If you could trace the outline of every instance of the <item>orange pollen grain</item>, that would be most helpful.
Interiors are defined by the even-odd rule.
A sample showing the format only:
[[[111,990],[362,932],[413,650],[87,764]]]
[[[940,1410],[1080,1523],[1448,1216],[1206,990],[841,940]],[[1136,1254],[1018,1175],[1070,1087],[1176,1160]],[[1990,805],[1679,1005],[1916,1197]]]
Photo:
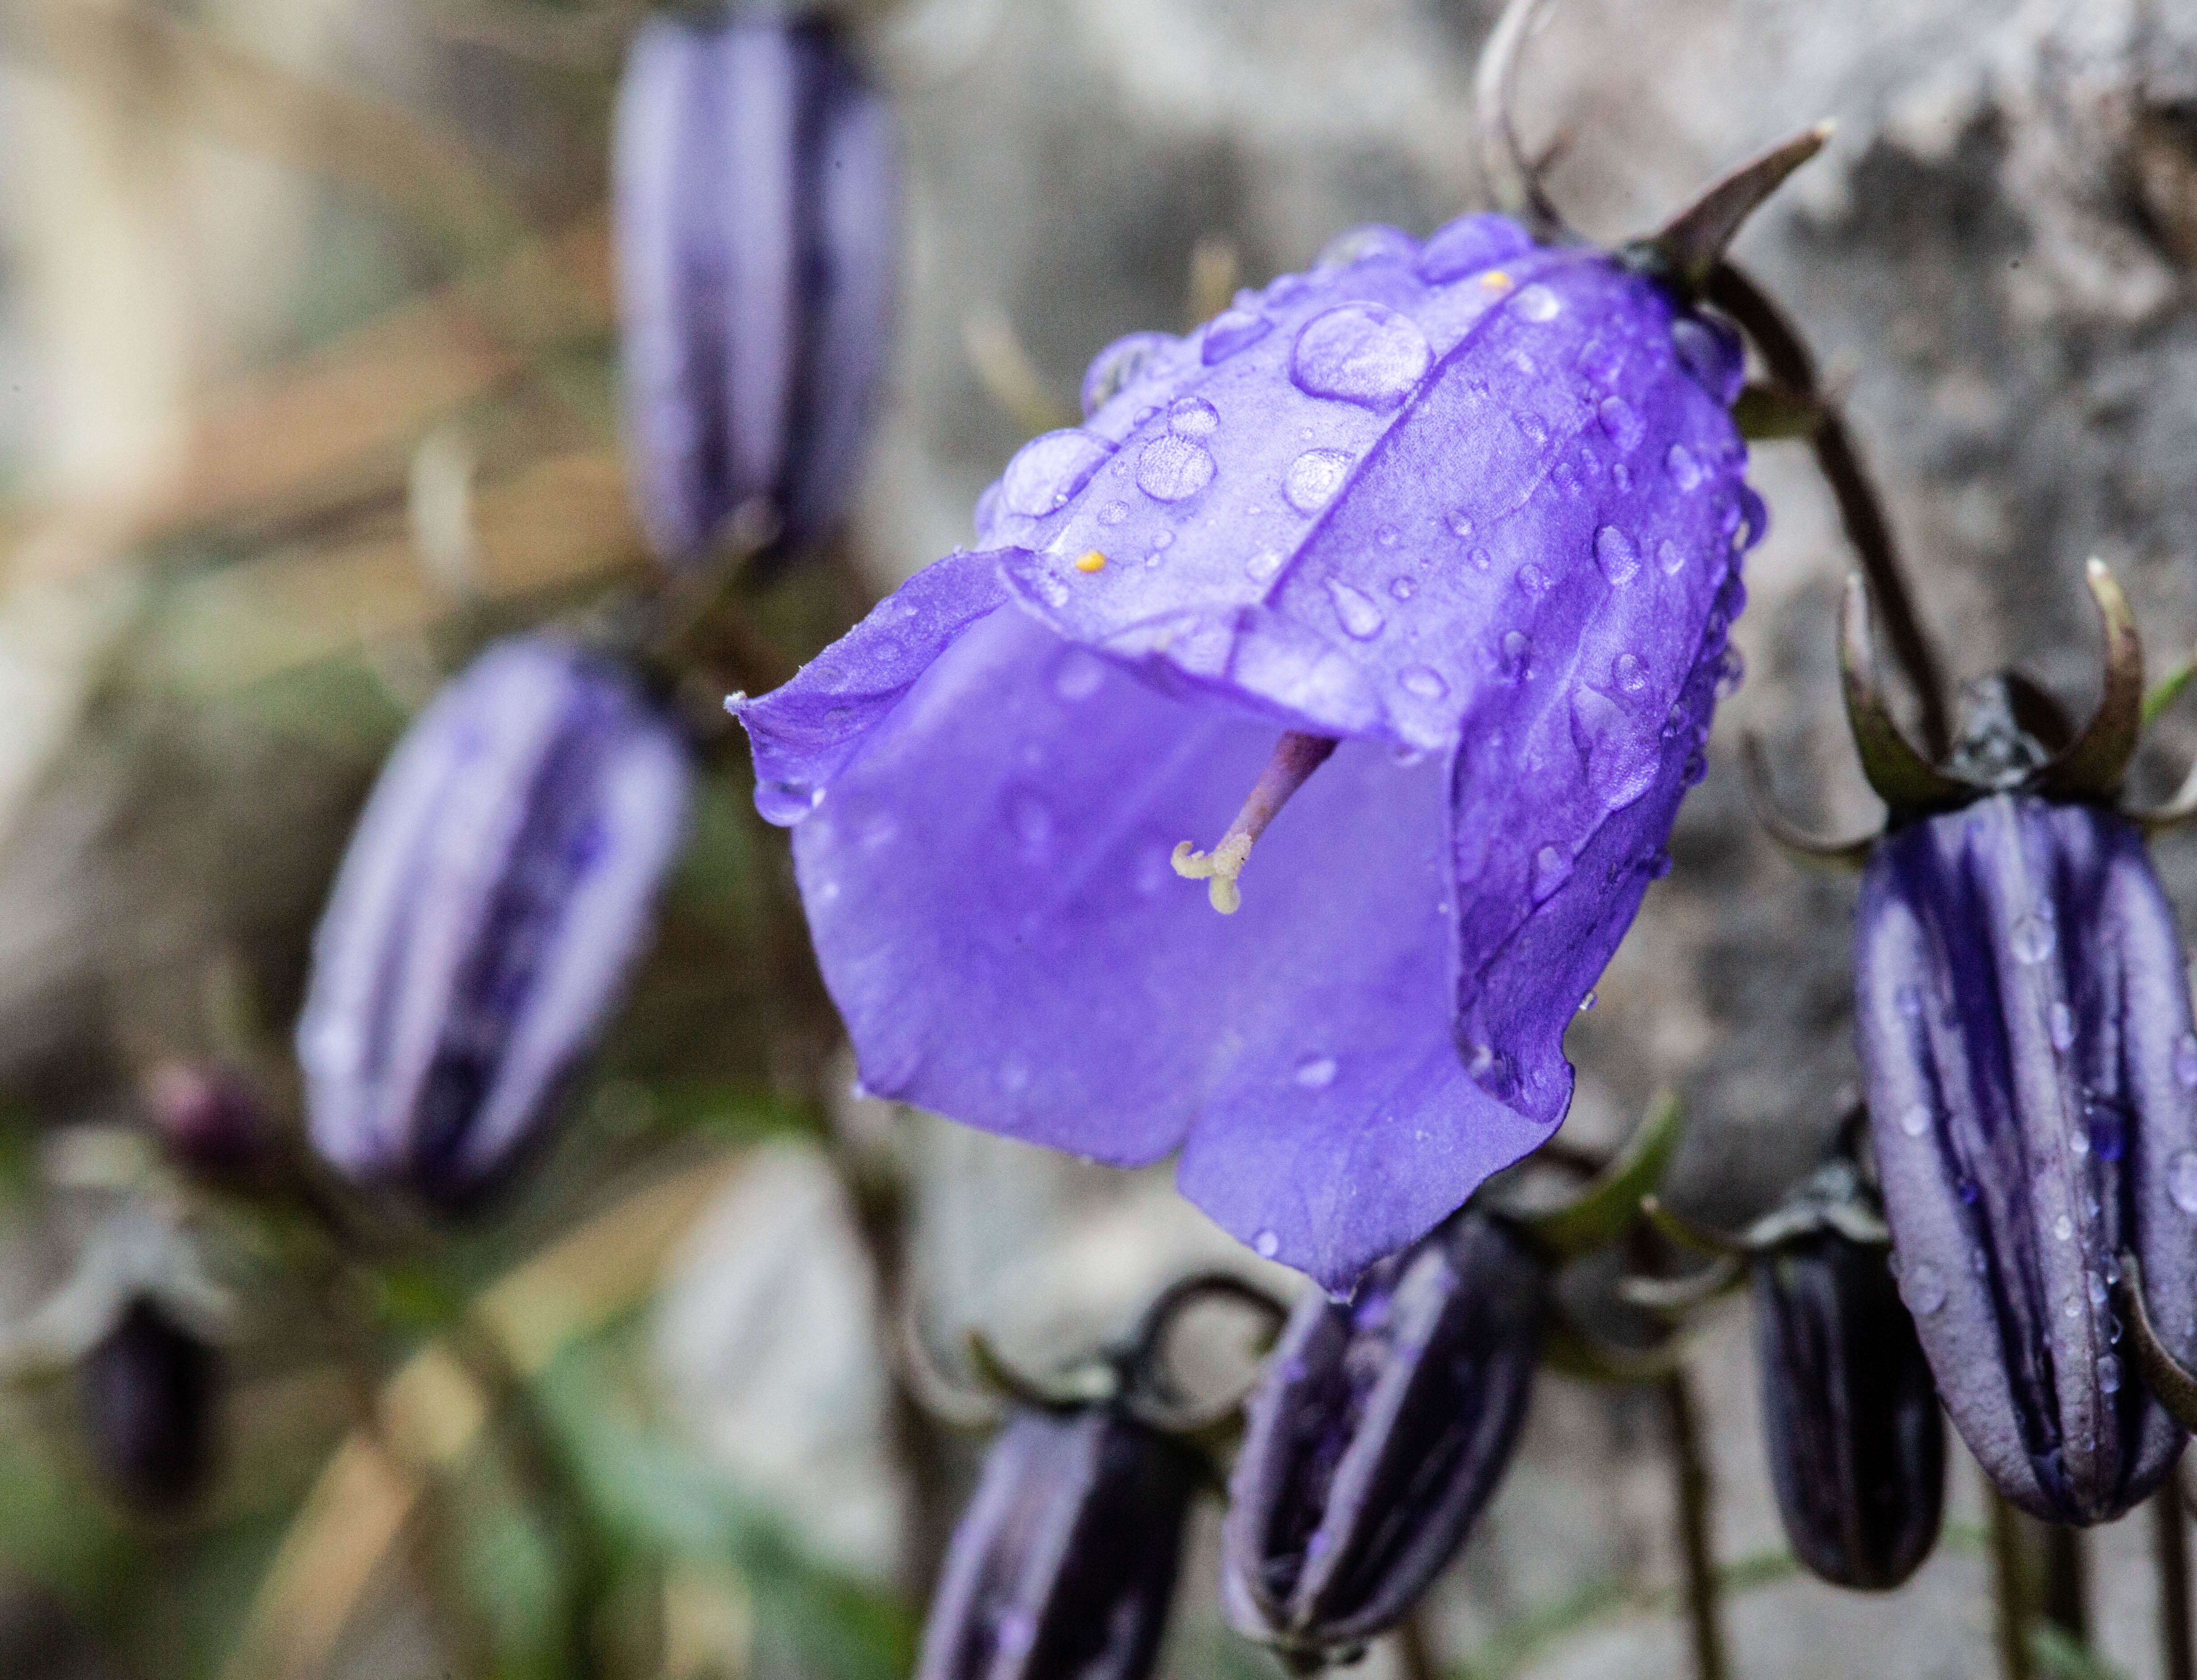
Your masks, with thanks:
[[[1096,573],[1104,568],[1107,563],[1106,556],[1101,552],[1094,549],[1084,553],[1074,562],[1075,568],[1081,573]]]

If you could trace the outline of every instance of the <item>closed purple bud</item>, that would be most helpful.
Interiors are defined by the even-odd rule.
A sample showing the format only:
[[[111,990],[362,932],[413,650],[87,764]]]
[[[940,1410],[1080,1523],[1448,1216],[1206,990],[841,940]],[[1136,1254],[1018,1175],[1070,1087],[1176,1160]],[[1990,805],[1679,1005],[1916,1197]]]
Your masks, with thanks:
[[[1454,1555],[1505,1469],[1525,1413],[1538,1353],[1545,1277],[1541,1265],[1503,1225],[1469,1213],[1371,1269],[1347,1304],[1313,1291],[1300,1301],[1248,1406],[1248,1433],[1232,1474],[1223,1543],[1223,1597],[1229,1619],[1241,1632],[1288,1648],[1311,1651],[1355,1646],[1400,1620]]]
[[[532,636],[495,645],[439,694],[396,749],[362,815],[315,941],[312,976],[298,1033],[314,1144],[339,1169],[358,1180],[398,1180],[431,1200],[459,1204],[477,1195],[542,1127],[621,991],[626,972],[648,938],[653,899],[681,842],[693,769],[684,737],[622,671],[552,640]]]
[[[1016,1413],[991,1446],[977,1489],[954,1532],[925,1631],[916,1680],[1144,1680],[1154,1665],[1176,1585],[1185,1515],[1207,1471],[1196,1451],[1110,1407],[1095,1406],[1065,1414],[1026,1410]]]
[[[144,1100],[152,1125],[174,1157],[192,1171],[216,1183],[246,1186],[258,1180],[273,1163],[275,1140],[271,1119],[258,1092],[240,1071],[217,1063],[200,1064],[174,1059],[155,1066],[145,1080]]]
[[[1754,1271],[1756,1335],[1770,1465],[1785,1531],[1800,1561],[1823,1579],[1850,1588],[1885,1590],[1906,1580],[1934,1546],[1942,1519],[1945,1474],[1944,1428],[1928,1365],[1881,1249],[1826,1230],[1781,1244],[1757,1260]]]
[[[703,551],[741,509],[766,513],[783,549],[809,543],[843,513],[854,490],[888,353],[897,236],[897,147],[890,110],[824,23],[756,19],[703,27],[658,17],[642,26],[632,46],[617,110],[613,172],[627,425],[637,507],[652,543],[669,560]]]
[[[2040,1518],[2076,1525],[2118,1517],[2158,1486],[2179,1455],[2183,1437],[2139,1381],[2109,1302],[2124,1247],[2140,1258],[2163,1341],[2186,1364],[2197,1347],[2197,1048],[2179,931],[2135,826],[2105,809],[2003,793],[1898,829],[1875,847],[1863,886],[1858,924],[1858,1031],[1887,1218],[1897,1245],[1902,1289],[1954,1427],[2008,1498]]]
[[[94,1461],[111,1488],[125,1501],[145,1510],[162,1510],[186,1503],[203,1487],[212,1466],[218,1362],[213,1349],[177,1324],[154,1302],[142,1295],[130,1301],[113,1328],[87,1353],[78,1370],[84,1421]]]

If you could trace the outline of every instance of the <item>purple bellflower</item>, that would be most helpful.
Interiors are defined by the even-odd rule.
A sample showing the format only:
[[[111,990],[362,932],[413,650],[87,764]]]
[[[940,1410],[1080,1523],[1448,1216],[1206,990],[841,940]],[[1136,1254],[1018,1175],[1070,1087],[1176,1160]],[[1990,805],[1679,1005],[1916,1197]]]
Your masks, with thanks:
[[[2106,626],[2107,678],[2097,715],[2078,737],[2043,694],[2011,676],[1977,687],[1964,739],[1945,766],[1927,764],[1893,725],[1873,677],[1864,593],[1850,586],[1841,648],[1849,708],[1865,769],[1894,813],[1885,835],[1842,849],[1866,857],[1857,932],[1857,1030],[1884,1198],[1906,1301],[1951,1422],[2008,1499],[2043,1519],[2083,1525],[2118,1517],[2160,1483],[2180,1452],[2183,1436],[2132,1369],[2113,1298],[2124,1250],[2139,1258],[2168,1353],[2187,1364],[2197,1343],[2197,1040],[2177,920],[2148,860],[2138,818],[2114,808],[2139,728],[2144,684],[2134,623],[2111,576],[2094,560],[2089,576]]]
[[[669,560],[699,555],[745,509],[785,553],[811,542],[843,514],[855,486],[889,350],[897,236],[897,147],[890,110],[823,21],[751,19],[704,26],[658,17],[643,25],[632,47],[617,110],[613,171],[627,424],[637,510],[652,543]]]
[[[1197,1452],[1110,1405],[1092,1405],[1069,1411],[1019,1411],[990,1448],[977,1493],[956,1528],[925,1631],[916,1680],[1141,1680],[1151,1671],[1174,1593],[1186,1514],[1209,1470]]]
[[[486,1189],[548,1119],[647,938],[654,898],[681,838],[693,767],[684,737],[623,671],[555,640],[526,636],[492,646],[424,711],[390,759],[359,821],[319,930],[297,1046],[307,1080],[311,1139],[323,1157],[355,1179],[399,1181],[434,1202],[462,1203]]]
[[[1469,215],[1421,243],[1394,228],[1365,228],[1179,339],[1141,333],[1099,355],[1083,425],[1032,439],[977,505],[978,548],[933,564],[775,693],[733,704],[751,733],[762,814],[793,826],[798,874],[821,965],[871,1089],[992,1130],[1128,1166],[1179,1151],[1182,1190],[1240,1240],[1336,1288],[1426,1232],[1561,1123],[1573,1084],[1561,1037],[1658,874],[1678,801],[1696,779],[1742,593],[1737,558],[1765,524],[1730,412],[1743,373],[1736,335],[1636,264],[1591,248],[1541,246],[1502,217]],[[1813,137],[1736,177],[1750,202],[1818,142]],[[1178,878],[1203,879],[1216,916]]]
[[[1354,1648],[1402,1619],[1456,1552],[1506,1469],[1529,1398],[1542,1326],[1547,1274],[1541,1260],[1501,1220],[1465,1211],[1405,1252],[1377,1263],[1347,1303],[1311,1290],[1301,1299],[1249,1405],[1247,1434],[1232,1474],[1223,1543],[1223,1601],[1230,1622],[1246,1635],[1305,1655]]]
[[[219,1363],[216,1350],[180,1324],[150,1296],[130,1301],[111,1329],[87,1352],[77,1376],[84,1424],[94,1462],[113,1492],[132,1506],[149,1511],[165,1510],[187,1502],[203,1487],[212,1468]]]

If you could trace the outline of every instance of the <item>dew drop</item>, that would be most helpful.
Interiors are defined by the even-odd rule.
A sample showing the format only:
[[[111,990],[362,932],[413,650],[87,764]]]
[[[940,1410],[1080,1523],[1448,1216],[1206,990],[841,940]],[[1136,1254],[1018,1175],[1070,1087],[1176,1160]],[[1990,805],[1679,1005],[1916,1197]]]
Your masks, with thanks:
[[[1354,302],[1328,310],[1306,324],[1293,346],[1289,372],[1291,381],[1309,396],[1350,403],[1381,412],[1397,406],[1425,374],[1432,355],[1423,333],[1408,317],[1375,304]]]
[[[1271,1230],[1262,1230],[1254,1237],[1253,1247],[1262,1258],[1272,1259],[1278,1254],[1279,1243],[1276,1233]]]
[[[1921,991],[1911,983],[1899,986],[1894,998],[1899,1015],[1911,1022],[1919,1021],[1925,1012],[1926,1005]]]
[[[1531,640],[1522,631],[1513,629],[1505,633],[1500,640],[1503,674],[1513,681],[1521,680],[1526,675],[1531,652]]]
[[[1729,407],[1737,396],[1744,379],[1744,355],[1735,332],[1696,317],[1683,316],[1672,323],[1670,337],[1679,363],[1690,378],[1720,404]]]
[[[2081,1301],[2072,1293],[2063,1301],[2062,1313],[2064,1318],[2070,1320],[2078,1319],[2082,1316],[2083,1307]]]
[[[2067,1140],[2071,1152],[2078,1158],[2089,1156],[2092,1144],[2090,1131],[2086,1127],[2072,1131],[2068,1135]]]
[[[1244,571],[1253,582],[1263,583],[1270,581],[1280,571],[1284,556],[1278,549],[1267,548],[1256,553],[1245,560]]]
[[[1484,546],[1476,546],[1469,552],[1469,559],[1475,568],[1482,572],[1490,571],[1493,563],[1492,552]]]
[[[1102,349],[1087,367],[1081,391],[1082,413],[1087,418],[1116,396],[1136,384],[1145,375],[1156,356],[1179,342],[1172,334],[1144,330],[1130,333]]]
[[[1294,1081],[1300,1086],[1310,1090],[1324,1089],[1332,1084],[1338,1072],[1338,1063],[1335,1057],[1322,1055],[1308,1055],[1297,1061],[1293,1074]]]
[[[1595,557],[1609,582],[1614,586],[1626,585],[1637,575],[1639,566],[1638,550],[1632,540],[1614,525],[1604,525],[1597,531],[1594,542]]]
[[[1446,516],[1445,524],[1452,534],[1461,538],[1469,537],[1475,529],[1473,520],[1465,511],[1458,508]]]
[[[2186,1034],[2177,1043],[2172,1059],[2173,1072],[2177,1082],[2186,1089],[2197,1089],[2197,1035]]]
[[[1965,1205],[1974,1205],[1980,1194],[1980,1187],[1974,1180],[1963,1176],[1956,1181],[1955,1188],[1957,1198]]]
[[[2099,1306],[2105,1305],[2108,1298],[2108,1287],[2106,1280],[2101,1273],[2094,1271],[2086,1273],[2086,1291],[2092,1305]]]
[[[1578,1012],[1585,1013],[1592,1010],[1598,1001],[1597,993],[1591,988],[1582,999],[1578,1007]]]
[[[1214,317],[1204,330],[1201,360],[1209,367],[1237,354],[1269,334],[1274,324],[1264,316],[1243,309],[1231,309]]]
[[[1603,430],[1616,443],[1620,451],[1629,453],[1639,444],[1644,435],[1644,425],[1637,411],[1621,397],[1612,395],[1603,398],[1597,406],[1597,417]]]
[[[1562,310],[1562,302],[1556,293],[1544,284],[1533,283],[1522,288],[1516,295],[1513,307],[1520,316],[1529,322],[1542,323],[1554,319]]]
[[[1629,694],[1638,694],[1644,689],[1648,681],[1647,670],[1643,662],[1637,654],[1628,651],[1617,655],[1612,664],[1612,681],[1620,692]]]
[[[1317,513],[1330,501],[1344,483],[1354,460],[1345,452],[1330,449],[1314,449],[1299,455],[1285,472],[1282,488],[1284,499],[1298,513],[1308,515]]]
[[[1532,895],[1536,903],[1545,901],[1556,892],[1572,875],[1574,867],[1570,858],[1554,845],[1545,845],[1537,851],[1533,860],[1531,885]]]
[[[1573,739],[1584,760],[1589,789],[1609,811],[1620,810],[1636,802],[1653,785],[1661,762],[1655,736],[1635,722],[1613,699],[1592,688],[1580,688],[1572,697]]]
[[[1010,793],[1007,802],[1008,822],[1025,856],[1039,859],[1050,850],[1054,831],[1054,814],[1041,797],[1027,789],[1018,789]]]
[[[1327,588],[1343,629],[1354,639],[1368,640],[1378,635],[1387,624],[1383,612],[1371,599],[1354,587],[1337,579],[1328,579]]]
[[[2177,1152],[2169,1160],[2166,1183],[2170,1197],[2177,1208],[2187,1214],[2197,1214],[2197,1150],[2183,1150]]]
[[[2049,922],[2039,915],[2029,912],[2018,918],[2011,929],[2009,938],[2009,950],[2017,961],[2026,965],[2041,964],[2051,956],[2055,944],[2055,935]]]
[[[1548,426],[1539,416],[1529,411],[1520,411],[1513,415],[1513,421],[1519,431],[1532,444],[1539,445],[1545,443],[1549,435]]]
[[[2050,1043],[2055,1051],[2065,1052],[2072,1047],[2075,1038],[2075,1025],[2072,1011],[2065,1002],[2055,1001],[2049,1007],[2048,1013],[2048,1032]]]
[[[1898,1122],[1902,1132],[1910,1138],[1921,1138],[1929,1130],[1932,1117],[1931,1111],[1927,1104],[1919,1102],[1905,1107],[1898,1116]]]
[[[1168,503],[1179,502],[1197,493],[1211,482],[1217,470],[1213,457],[1203,446],[1187,438],[1168,433],[1159,436],[1146,444],[1139,460],[1135,479],[1140,490],[1155,500]]]
[[[1445,679],[1431,667],[1423,664],[1414,664],[1404,668],[1399,675],[1398,682],[1407,692],[1422,698],[1438,701],[1448,694],[1448,686]]]
[[[1045,433],[1027,442],[1010,461],[1001,480],[1001,497],[1010,512],[1025,517],[1041,517],[1053,512],[1078,493],[1113,453],[1116,446],[1107,439],[1072,427]]]
[[[2092,1107],[2089,1117],[2088,1137],[2099,1158],[2106,1162],[2116,1162],[2123,1157],[2126,1144],[2126,1125],[2121,1111],[2112,1104],[2101,1103]]]
[[[1390,595],[1400,603],[1410,601],[1417,594],[1417,585],[1409,576],[1399,576],[1391,580],[1388,588]]]
[[[1442,285],[1487,269],[1501,261],[1530,249],[1530,242],[1516,223],[1497,215],[1482,212],[1458,218],[1430,235],[1421,250],[1419,274],[1430,285]]]
[[[1680,492],[1690,492],[1699,485],[1704,475],[1698,460],[1684,443],[1673,443],[1665,455],[1665,466],[1667,473]]]
[[[1537,601],[1545,597],[1552,587],[1551,582],[1541,568],[1530,561],[1521,567],[1516,576],[1516,585],[1529,600]]]
[[[1745,659],[1736,647],[1726,646],[1719,662],[1714,691],[1719,698],[1728,698],[1740,687],[1744,680]]]
[[[2061,1242],[2067,1242],[2072,1239],[2074,1229],[2072,1216],[2062,1213],[2054,1222],[2052,1231],[2055,1239]]]
[[[1103,685],[1106,673],[1104,663],[1096,656],[1082,649],[1071,646],[1056,661],[1052,675],[1053,692],[1064,702],[1074,704],[1090,698]]]
[[[2101,1393],[2111,1394],[2117,1393],[2120,1387],[2122,1380],[2119,1361],[2114,1355],[2108,1354],[2099,1357],[2096,1366],[2098,1386]]]
[[[1657,550],[1657,561],[1659,568],[1665,576],[1675,576],[1684,565],[1684,553],[1674,541],[1667,537],[1660,542]]]
[[[1127,504],[1117,500],[1105,504],[1101,509],[1098,515],[1099,523],[1103,525],[1110,527],[1118,525],[1128,516],[1129,509]]]
[[[1179,399],[1171,405],[1168,413],[1168,430],[1176,435],[1194,439],[1203,439],[1211,436],[1219,427],[1220,417],[1212,403],[1199,397],[1189,396]]]
[[[1928,1262],[1922,1262],[1906,1270],[1901,1280],[1902,1293],[1911,1312],[1920,1316],[1927,1316],[1939,1311],[1947,1298],[1947,1286],[1939,1270]]]

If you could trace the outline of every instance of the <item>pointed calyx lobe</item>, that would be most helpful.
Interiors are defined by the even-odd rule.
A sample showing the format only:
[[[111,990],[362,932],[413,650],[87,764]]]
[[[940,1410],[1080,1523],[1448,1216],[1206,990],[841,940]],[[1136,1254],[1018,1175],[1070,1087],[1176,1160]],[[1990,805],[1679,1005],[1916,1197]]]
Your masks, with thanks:
[[[2180,1451],[2183,1437],[2140,1382],[2109,1304],[2123,1247],[2141,1257],[2164,1341],[2186,1363],[2197,1342],[2197,1049],[2178,930],[2134,826],[2103,810],[2003,793],[1900,829],[1879,844],[1864,881],[1858,934],[1858,1030],[1887,1215],[1896,1238],[1903,1290],[1953,1423],[2001,1490],[2021,1508],[2056,1522],[2091,1523],[2117,1516],[2158,1486]]]
[[[798,823],[796,856],[820,959],[871,1087],[988,1128],[1126,1164],[1181,1150],[1184,1190],[1241,1239],[1338,1285],[1430,1228],[1560,1121],[1572,1086],[1559,1040],[1657,872],[1677,800],[1695,777],[1742,592],[1736,556],[1764,527],[1728,411],[1741,377],[1736,341],[1606,256],[1538,248],[1500,217],[1468,217],[1420,244],[1393,229],[1361,229],[1309,275],[1284,276],[1180,340],[1143,335],[1100,356],[1084,425],[1033,439],[978,505],[979,552],[940,561],[780,692],[745,705],[766,816]],[[1236,916],[1218,918],[1169,866],[1177,843],[1221,837],[1289,731],[1341,742],[1260,837]]]

